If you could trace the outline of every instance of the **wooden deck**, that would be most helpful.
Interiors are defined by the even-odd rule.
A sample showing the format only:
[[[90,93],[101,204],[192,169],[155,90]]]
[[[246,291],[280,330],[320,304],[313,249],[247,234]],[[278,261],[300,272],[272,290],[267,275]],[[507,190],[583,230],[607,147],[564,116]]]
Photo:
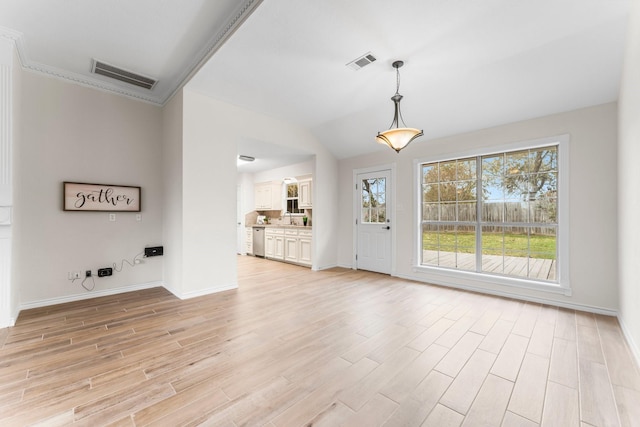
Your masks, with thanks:
[[[483,255],[483,260],[482,271],[488,273],[509,275],[527,278],[556,282],[556,260],[507,256],[489,255]],[[457,268],[469,271],[476,271],[476,263],[475,254],[448,252],[443,252],[423,250],[423,259],[425,263],[444,267]]]
[[[337,269],[315,272],[302,267],[250,257],[239,257],[239,289],[185,300],[178,299],[162,287],[23,311],[14,328],[0,329],[0,426],[205,426],[228,427],[253,426],[281,427],[302,426],[435,426],[439,427],[512,426],[637,426],[640,419],[640,375],[615,318],[423,284],[370,272]]]

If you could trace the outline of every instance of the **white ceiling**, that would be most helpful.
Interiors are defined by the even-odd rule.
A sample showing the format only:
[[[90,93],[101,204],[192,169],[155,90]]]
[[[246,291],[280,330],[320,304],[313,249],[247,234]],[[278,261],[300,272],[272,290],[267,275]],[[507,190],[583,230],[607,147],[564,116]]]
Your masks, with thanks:
[[[0,35],[16,40],[22,63],[25,68],[161,105],[210,57],[259,2],[252,0],[184,0],[0,0]],[[150,91],[91,73],[92,58],[158,80],[156,87]]]
[[[287,147],[275,145],[267,142],[246,138],[241,138],[238,142],[238,154],[254,157],[256,161],[250,162],[246,162],[238,161],[238,172],[245,173],[254,173],[274,169],[307,161],[313,158],[313,154],[302,150],[298,150]]]
[[[617,100],[630,0],[351,0],[279,0],[238,2],[231,0],[135,0],[1,0],[0,5],[0,26],[19,32],[19,45],[26,67],[56,70],[62,77],[81,75],[86,79],[91,57],[160,79],[149,102],[163,103],[203,59],[212,56],[188,84],[189,88],[230,103],[306,126],[340,159],[378,150],[392,151],[373,142],[375,134],[389,126],[394,111],[390,98],[395,91],[395,73],[390,64],[398,58],[406,61],[401,73],[402,112],[407,125],[424,129],[425,136],[414,142],[406,151],[431,139]],[[356,72],[345,64],[370,51],[379,60]],[[258,149],[262,141],[248,141],[243,150]],[[247,20],[230,36],[229,23]],[[123,84],[115,86],[121,90],[131,90]]]

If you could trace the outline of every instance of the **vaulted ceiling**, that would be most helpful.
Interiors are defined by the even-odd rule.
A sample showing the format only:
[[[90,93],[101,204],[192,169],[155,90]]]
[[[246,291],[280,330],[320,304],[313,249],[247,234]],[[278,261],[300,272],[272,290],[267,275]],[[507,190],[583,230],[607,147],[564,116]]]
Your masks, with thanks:
[[[183,85],[214,98],[308,127],[339,159],[385,149],[373,141],[377,131],[388,129],[393,113],[391,98],[397,86],[391,63],[398,58],[406,62],[401,72],[402,112],[407,125],[424,129],[425,136],[412,144],[427,143],[431,139],[617,100],[630,0],[400,0],[393,2],[386,0],[271,0],[267,1],[201,0],[3,0],[0,4],[0,35],[15,39],[25,68],[161,105]],[[90,73],[92,58],[159,80],[151,91]],[[377,60],[356,71],[345,64],[369,52]]]

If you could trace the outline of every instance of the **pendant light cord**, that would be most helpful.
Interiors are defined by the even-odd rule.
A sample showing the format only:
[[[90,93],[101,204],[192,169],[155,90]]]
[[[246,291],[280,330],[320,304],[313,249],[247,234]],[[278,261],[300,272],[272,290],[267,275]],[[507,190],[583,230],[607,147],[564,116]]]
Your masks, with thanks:
[[[400,109],[398,105],[398,119],[399,119],[396,123],[396,127],[400,127],[400,122],[402,123],[403,127],[407,127],[405,122],[404,121],[401,110]],[[401,96],[399,93],[400,81],[399,67],[396,67],[397,78],[397,82],[396,95],[400,95]]]

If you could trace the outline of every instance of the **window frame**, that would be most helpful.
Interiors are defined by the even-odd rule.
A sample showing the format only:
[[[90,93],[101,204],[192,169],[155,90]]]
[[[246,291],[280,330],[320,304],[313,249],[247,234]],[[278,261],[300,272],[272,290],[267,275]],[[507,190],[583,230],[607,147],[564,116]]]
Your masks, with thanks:
[[[283,182],[283,213],[288,212],[288,200],[296,200],[298,205],[297,210],[302,212],[291,213],[292,216],[297,217],[302,217],[306,215],[304,208],[299,208],[300,198],[300,194],[299,181],[289,183]],[[288,185],[295,185],[298,189],[296,197],[288,197]]]
[[[508,143],[501,145],[485,147],[461,152],[435,155],[414,159],[414,193],[415,221],[413,229],[414,245],[413,268],[415,272],[422,273],[435,283],[451,284],[451,278],[456,279],[456,283],[467,283],[471,280],[484,284],[505,285],[567,295],[571,295],[569,268],[569,155],[570,136],[566,134],[549,137]],[[422,215],[422,165],[426,163],[443,162],[515,151],[540,148],[553,145],[557,145],[557,179],[558,203],[556,245],[557,282],[553,282],[521,277],[466,270],[459,270],[455,268],[429,265],[422,265],[422,228],[423,224]],[[476,218],[475,225],[481,228],[483,224],[481,218]],[[479,174],[481,165],[476,165]],[[479,198],[481,189],[476,189]],[[477,240],[476,247],[480,246],[481,242]]]

